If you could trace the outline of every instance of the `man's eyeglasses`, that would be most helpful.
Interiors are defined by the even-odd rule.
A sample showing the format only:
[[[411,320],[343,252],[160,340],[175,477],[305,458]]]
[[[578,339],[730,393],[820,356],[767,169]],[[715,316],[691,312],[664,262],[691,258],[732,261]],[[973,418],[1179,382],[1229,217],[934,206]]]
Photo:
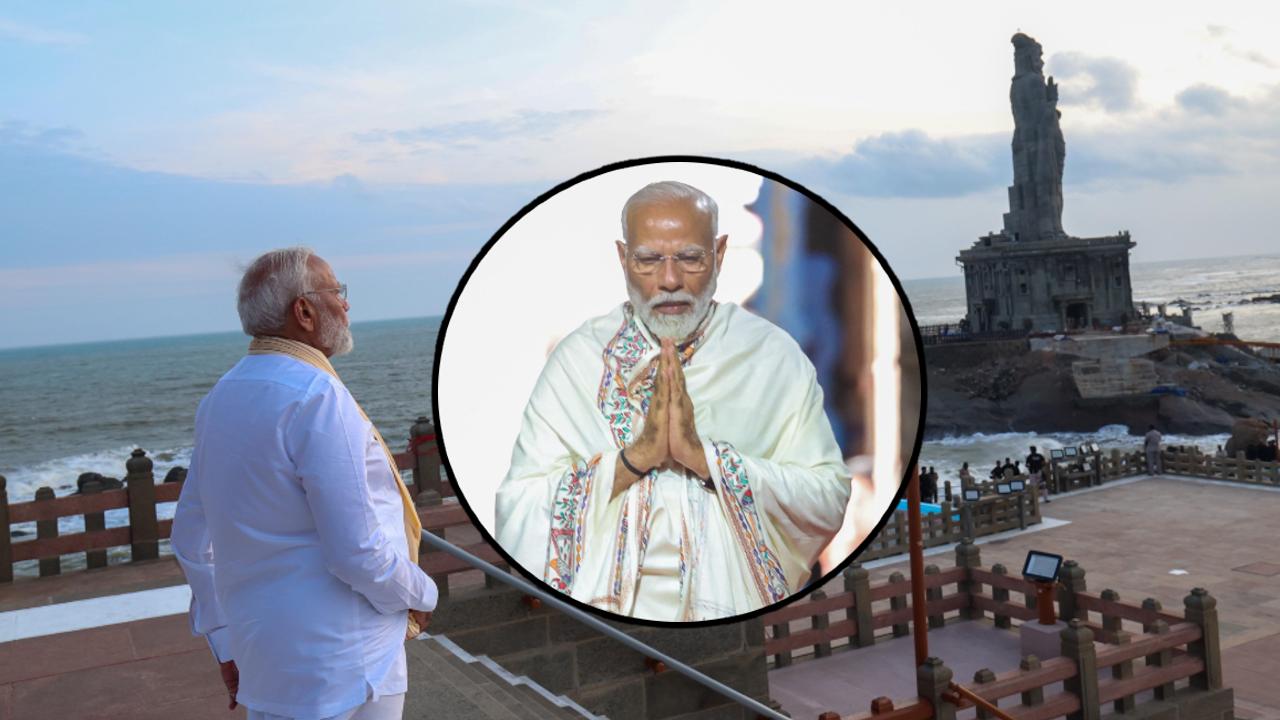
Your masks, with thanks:
[[[631,265],[636,273],[642,275],[649,275],[655,273],[664,265],[667,260],[674,260],[679,268],[685,273],[696,274],[707,271],[710,265],[708,253],[699,250],[697,251],[686,251],[672,255],[664,255],[648,252],[636,252],[631,255]]]
[[[342,300],[346,301],[348,296],[348,285],[344,283],[337,286],[339,287],[320,290],[315,290],[302,293],[304,295],[323,293],[336,293]]]

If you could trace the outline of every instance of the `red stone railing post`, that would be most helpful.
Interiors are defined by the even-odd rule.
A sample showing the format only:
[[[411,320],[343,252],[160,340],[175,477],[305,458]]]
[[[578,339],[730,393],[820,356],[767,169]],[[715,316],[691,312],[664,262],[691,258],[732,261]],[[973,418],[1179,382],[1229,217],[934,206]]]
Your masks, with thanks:
[[[1192,687],[1207,690],[1214,690],[1222,688],[1222,673],[1216,600],[1204,588],[1194,588],[1189,595],[1184,598],[1184,616],[1186,620],[1199,626],[1201,630],[1201,639],[1188,644],[1188,655],[1202,659],[1204,671],[1190,677]]]
[[[1086,590],[1085,571],[1075,560],[1066,560],[1060,569],[1058,577],[1059,581],[1058,594],[1059,610],[1058,617],[1064,621],[1069,621],[1073,618],[1087,620],[1087,610],[1080,608],[1075,594]]]
[[[437,443],[435,426],[431,419],[420,415],[410,431],[416,461],[413,473],[415,487],[414,492],[418,505],[437,505],[442,502],[443,490],[440,470],[441,461]]]
[[[1134,660],[1126,660],[1111,667],[1111,678],[1118,680],[1126,680],[1134,677]],[[1116,713],[1128,713],[1133,712],[1135,705],[1135,697],[1132,693],[1113,700],[1113,708]],[[1132,639],[1130,633],[1119,629],[1114,635],[1116,645],[1125,645],[1130,643]]]
[[[84,528],[86,533],[105,529],[105,512],[88,512],[84,514]],[[107,549],[86,550],[86,564],[88,568],[98,568],[107,566]],[[87,495],[99,493],[104,489],[101,480],[93,479],[85,482],[82,486],[80,491],[82,495]]]
[[[10,533],[9,508],[7,489],[7,479],[0,474],[0,582],[12,582],[13,578],[12,555],[12,545]]]
[[[825,634],[820,632],[828,630],[830,625],[829,615],[825,610],[810,617],[812,630],[819,631],[820,636]],[[824,636],[813,646],[815,658],[830,657],[832,650],[830,638]],[[809,602],[816,602],[827,599],[827,594],[820,590],[816,590],[810,596]]]
[[[1106,612],[1101,612],[1102,617],[1101,624],[1103,629],[1107,632],[1108,636],[1113,637],[1118,633],[1122,631],[1122,616],[1110,614]],[[1108,588],[1103,590],[1100,594],[1100,599],[1104,601],[1119,603],[1120,597],[1117,591]]]
[[[918,696],[928,701],[933,707],[932,720],[955,720],[956,714],[956,708],[954,704],[944,699],[944,695],[949,694],[949,687],[953,677],[953,673],[939,658],[929,657],[917,670],[917,692]]]
[[[1162,605],[1156,598],[1147,598],[1142,601],[1141,606],[1143,610],[1155,613],[1162,611]],[[1143,633],[1151,633],[1155,632],[1155,622],[1143,623]]]
[[[1068,627],[1063,629],[1060,635],[1060,646],[1062,656],[1076,662],[1076,674],[1063,681],[1064,689],[1076,696],[1079,702],[1079,710],[1067,715],[1068,720],[1100,720],[1100,704],[1097,671],[1097,661],[1092,632],[1079,618],[1069,620]]]
[[[981,592],[981,583],[972,579],[972,570],[981,566],[980,548],[969,538],[962,538],[955,548],[955,565],[966,569],[965,577],[958,583],[958,590],[969,596],[968,602],[961,609],[961,619],[982,619],[983,611],[974,607],[973,596]]]
[[[926,605],[938,603],[943,599],[943,588],[940,586],[926,588]],[[940,628],[945,625],[945,618],[940,608],[937,612],[930,612],[928,615],[928,620],[927,624],[930,629]],[[936,565],[926,565],[924,572],[926,580],[931,576],[935,576],[941,573],[939,569]]]
[[[37,541],[56,538],[59,533],[57,518],[36,521],[37,531]],[[43,557],[39,559],[39,575],[42,577],[60,574],[60,556],[56,555],[51,557]],[[53,501],[55,497],[54,490],[46,486],[37,489],[34,499],[37,503]]]
[[[973,680],[976,685],[980,685],[990,683],[996,681],[996,676],[994,672],[988,668],[983,668],[974,673]],[[976,715],[979,720],[989,720],[995,716],[989,711],[981,707],[977,707],[976,711]],[[998,701],[993,700],[989,701],[994,705],[998,705]]]
[[[791,665],[793,660],[793,655],[791,650],[784,650],[774,655],[774,663],[776,668],[786,667]],[[784,622],[772,625],[774,639],[782,639],[790,636],[790,628],[788,620]]]
[[[1028,707],[1043,704],[1044,700],[1044,686],[1038,686],[1022,692],[1020,697],[1022,706]],[[1027,672],[1041,669],[1041,661],[1034,655],[1027,655],[1021,660],[1019,668],[1024,672]]]
[[[159,534],[156,508],[153,465],[143,449],[139,448],[132,451],[130,459],[126,463],[127,474],[125,480],[128,495],[131,541],[131,561],[137,561],[159,558],[158,546]]]
[[[1006,612],[997,610],[993,613],[994,617],[994,625],[998,628],[1007,629],[1011,627],[1011,616]],[[1010,590],[1007,588],[993,586],[992,587],[992,599],[997,603],[1007,603],[1010,598]],[[1007,568],[1002,564],[998,563],[991,568],[992,573],[999,576],[1007,576]]]
[[[895,611],[904,610],[908,608],[907,594],[896,594],[890,597],[890,610]],[[893,637],[904,637],[910,635],[910,627],[908,622],[901,622],[892,625],[892,629]],[[895,571],[889,576],[888,581],[891,583],[903,583],[906,579],[902,572]],[[868,608],[868,618],[870,611]]]
[[[854,601],[846,611],[846,618],[855,621],[857,634],[849,640],[856,647],[866,647],[875,643],[872,616],[872,602],[870,596],[869,572],[859,563],[855,562],[843,572],[845,591],[852,593]]]
[[[1146,656],[1145,662],[1148,667],[1168,667],[1172,662],[1172,648],[1165,648],[1159,651]],[[1174,683],[1171,681],[1152,688],[1155,700],[1173,700],[1175,696]],[[1156,621],[1150,625],[1151,629],[1147,632],[1157,635],[1167,635],[1170,631],[1168,623],[1162,619]]]

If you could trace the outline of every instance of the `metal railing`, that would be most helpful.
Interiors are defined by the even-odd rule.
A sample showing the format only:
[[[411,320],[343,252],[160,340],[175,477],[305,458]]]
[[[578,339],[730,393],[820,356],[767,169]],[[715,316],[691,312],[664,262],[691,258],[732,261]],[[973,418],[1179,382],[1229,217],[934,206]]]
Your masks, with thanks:
[[[702,673],[690,666],[614,628],[603,621],[538,588],[521,578],[515,576],[423,529],[422,538],[431,548],[442,551],[471,565],[497,580],[535,597],[584,624],[650,659],[663,663],[666,667],[770,720],[789,720],[785,716],[754,699]]]

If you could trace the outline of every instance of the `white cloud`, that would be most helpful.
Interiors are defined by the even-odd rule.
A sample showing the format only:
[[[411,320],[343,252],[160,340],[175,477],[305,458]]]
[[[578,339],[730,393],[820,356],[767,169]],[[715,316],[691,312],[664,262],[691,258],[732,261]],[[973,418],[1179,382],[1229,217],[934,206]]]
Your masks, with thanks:
[[[79,45],[86,42],[87,38],[79,33],[47,29],[32,25],[11,20],[4,18],[0,18],[0,39],[7,39],[34,45],[63,46]]]

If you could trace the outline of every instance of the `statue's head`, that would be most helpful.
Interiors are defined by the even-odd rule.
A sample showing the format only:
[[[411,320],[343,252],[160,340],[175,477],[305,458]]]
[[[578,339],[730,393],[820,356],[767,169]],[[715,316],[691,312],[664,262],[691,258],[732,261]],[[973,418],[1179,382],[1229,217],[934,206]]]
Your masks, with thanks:
[[[1015,68],[1016,74],[1041,72],[1043,67],[1042,52],[1042,47],[1036,40],[1020,32],[1012,36],[1011,41],[1015,48]]]

